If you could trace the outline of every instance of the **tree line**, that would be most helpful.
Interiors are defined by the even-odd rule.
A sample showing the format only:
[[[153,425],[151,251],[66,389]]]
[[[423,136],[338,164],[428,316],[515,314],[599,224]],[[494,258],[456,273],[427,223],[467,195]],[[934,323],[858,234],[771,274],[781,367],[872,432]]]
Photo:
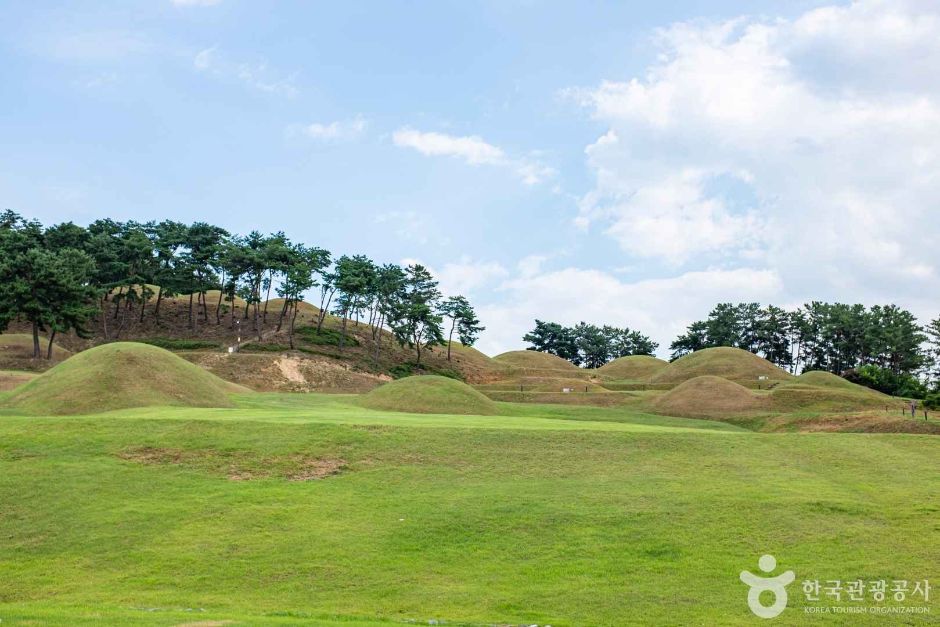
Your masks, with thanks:
[[[633,355],[652,355],[659,346],[648,337],[628,328],[619,328],[607,325],[599,326],[582,322],[573,327],[567,327],[558,323],[536,320],[534,329],[522,338],[531,345],[528,349],[552,354],[567,360],[576,365],[591,368],[598,368],[616,358]]]
[[[673,359],[703,348],[722,346],[737,347],[759,355],[793,373],[811,370],[827,371],[885,392],[902,396],[923,397],[931,387],[940,387],[940,318],[922,326],[912,313],[895,305],[871,306],[814,301],[790,311],[771,305],[763,308],[759,303],[720,303],[713,309],[705,320],[693,322],[670,346]]]
[[[260,341],[265,328],[286,329],[291,349],[300,302],[308,291],[319,289],[320,304],[314,332],[321,333],[329,311],[341,318],[339,347],[346,345],[349,320],[368,322],[374,342],[374,357],[377,362],[382,345],[381,329],[390,330],[398,344],[416,350],[416,364],[420,365],[424,347],[448,344],[448,360],[454,335],[465,345],[472,345],[483,329],[470,302],[463,296],[444,297],[431,273],[423,265],[378,264],[364,255],[334,257],[328,250],[291,241],[282,231],[265,236],[256,230],[243,237],[202,221],[187,225],[176,221],[148,222],[97,220],[85,227],[68,222],[48,227],[8,210],[0,214],[0,333],[16,319],[31,324],[35,357],[41,356],[40,332],[48,333],[48,358],[56,335],[72,331],[81,337],[91,337],[93,325],[98,324],[104,340],[119,339],[130,319],[161,321],[161,305],[166,298],[187,296],[187,326],[195,333],[201,325],[227,325],[233,329],[244,321]],[[269,310],[272,293],[284,299],[277,311]],[[210,292],[214,300],[214,314],[210,316]]]

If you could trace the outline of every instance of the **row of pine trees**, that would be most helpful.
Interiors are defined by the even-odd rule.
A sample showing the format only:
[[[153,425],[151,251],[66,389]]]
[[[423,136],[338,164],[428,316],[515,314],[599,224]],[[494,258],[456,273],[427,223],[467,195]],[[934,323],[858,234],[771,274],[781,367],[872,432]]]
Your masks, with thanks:
[[[431,273],[421,265],[378,264],[364,255],[334,257],[328,250],[291,241],[282,231],[268,235],[254,231],[243,237],[202,221],[187,225],[176,221],[146,222],[97,220],[85,227],[68,222],[48,227],[8,210],[0,214],[0,333],[17,319],[32,325],[35,357],[40,357],[40,331],[49,334],[47,357],[57,334],[73,332],[84,338],[93,335],[94,325],[105,340],[119,339],[131,320],[161,322],[161,306],[168,297],[183,297],[186,304],[186,323],[194,336],[202,325],[245,324],[259,341],[269,332],[286,330],[291,349],[299,306],[306,293],[317,291],[320,305],[314,333],[321,333],[329,311],[340,317],[340,348],[346,344],[349,320],[369,322],[377,362],[384,328],[390,330],[399,344],[416,350],[416,364],[420,364],[424,348],[436,345],[450,344],[454,337],[471,346],[483,329],[470,302],[463,296],[444,297]],[[274,294],[282,299],[276,311],[269,308]]]

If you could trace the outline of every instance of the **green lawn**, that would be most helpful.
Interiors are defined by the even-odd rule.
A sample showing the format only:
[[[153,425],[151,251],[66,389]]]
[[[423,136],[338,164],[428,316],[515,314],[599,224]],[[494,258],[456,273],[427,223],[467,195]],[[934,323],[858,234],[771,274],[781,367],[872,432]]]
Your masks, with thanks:
[[[389,625],[397,623],[587,625],[672,624],[754,624],[738,574],[744,568],[756,573],[758,556],[773,552],[782,568],[796,571],[789,608],[775,624],[833,623],[803,614],[802,579],[940,579],[940,440],[930,436],[838,434],[756,434],[720,423],[655,416],[620,408],[500,405],[503,415],[480,417],[370,412],[344,396],[255,394],[238,398],[236,409],[147,409],[55,418],[0,415],[0,619],[2,623],[171,625],[228,620],[243,624]],[[329,462],[338,473],[308,481],[290,480],[314,462]],[[841,617],[846,624],[896,624],[899,618]],[[932,615],[902,618],[912,625],[935,619],[940,611],[931,598]]]

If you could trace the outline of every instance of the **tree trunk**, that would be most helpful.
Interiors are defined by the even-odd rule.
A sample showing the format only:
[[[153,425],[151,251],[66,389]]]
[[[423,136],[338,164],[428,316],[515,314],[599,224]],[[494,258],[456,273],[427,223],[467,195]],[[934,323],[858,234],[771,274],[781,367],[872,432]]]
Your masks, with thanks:
[[[120,286],[118,292],[113,299],[114,305],[114,312],[113,317],[116,321],[120,308],[120,301],[123,290],[123,286]]]
[[[321,307],[319,314],[318,322],[317,327],[318,334],[321,330],[331,303],[334,292],[335,294],[335,289],[334,291],[330,293],[329,298],[326,300],[325,307]],[[323,305],[323,301],[321,298],[321,305]]]
[[[374,339],[375,348],[374,357],[374,362],[377,368],[380,353],[381,343],[382,338],[380,332]],[[379,327],[380,329],[384,321],[384,313],[380,315],[378,321]]]
[[[299,309],[295,301],[293,304],[293,310],[290,321],[289,326],[289,344],[291,349],[294,349],[294,335],[295,323],[296,319]]]
[[[139,323],[143,324],[144,318],[146,302],[146,299],[144,299],[142,294],[141,306],[140,304],[140,310]]]
[[[158,295],[155,307],[155,318],[158,324],[161,317],[159,317],[160,305],[162,301],[162,286],[160,286],[158,290]]]
[[[40,357],[41,353],[39,337],[39,326],[38,321],[34,320],[32,324],[33,346],[34,349],[33,354],[33,358],[37,359]]]
[[[452,323],[452,327],[448,339],[448,346],[447,357],[448,361],[451,361],[451,352],[452,338],[456,324],[456,318],[454,318]]]
[[[260,322],[260,284],[256,286],[253,311],[254,309],[253,320],[254,328],[258,340],[262,341],[262,334],[263,326]]]
[[[270,296],[273,283],[273,272],[269,278],[269,284],[267,290],[266,298],[263,311],[263,321],[262,319],[263,324],[266,324],[266,320],[268,305],[269,300],[270,302]]]
[[[346,314],[349,312],[344,312],[343,319],[341,337],[339,346],[341,351],[344,349],[347,330],[347,326],[348,318]]]
[[[207,299],[206,291],[202,291],[201,294],[203,314],[204,323],[208,324]]]
[[[52,328],[51,330],[47,348],[47,354],[46,359],[51,361],[53,353],[53,342],[56,335],[56,329]]]
[[[107,325],[108,313],[106,309],[106,295],[102,302],[101,312],[101,316],[103,336],[105,340],[109,340],[108,333],[108,327]]]
[[[283,322],[288,310],[288,305],[292,303],[290,298],[285,298],[285,302],[280,314],[279,319],[276,330],[279,333],[281,330]],[[296,311],[297,307],[295,302],[292,306],[293,306]]]
[[[221,324],[221,307],[223,299],[223,289],[220,285],[219,296],[217,304],[216,316],[217,326]]]
[[[189,298],[189,311],[188,316],[190,329],[194,329],[193,304],[193,293],[190,293]]]

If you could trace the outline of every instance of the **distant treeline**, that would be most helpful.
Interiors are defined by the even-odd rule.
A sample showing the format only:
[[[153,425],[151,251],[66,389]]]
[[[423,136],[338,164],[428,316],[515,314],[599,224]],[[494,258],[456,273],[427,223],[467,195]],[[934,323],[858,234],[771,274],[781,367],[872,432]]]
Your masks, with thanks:
[[[17,318],[32,325],[35,357],[40,356],[39,331],[49,333],[49,351],[56,334],[72,331],[86,338],[96,322],[104,339],[118,339],[131,316],[160,320],[161,303],[168,297],[188,295],[188,325],[192,331],[207,324],[236,326],[236,319],[249,321],[252,333],[260,340],[267,321],[279,331],[286,325],[292,348],[298,303],[306,292],[319,287],[319,314],[315,330],[320,333],[328,311],[342,317],[340,346],[345,345],[348,319],[367,319],[372,333],[376,360],[381,348],[381,328],[389,328],[400,345],[415,348],[419,365],[424,347],[449,343],[455,334],[463,344],[472,345],[482,329],[471,304],[462,296],[443,297],[431,273],[419,263],[403,267],[393,264],[378,265],[364,255],[334,257],[328,250],[293,242],[282,232],[266,235],[254,231],[245,236],[234,235],[219,227],[199,221],[190,225],[172,221],[139,223],[101,219],[84,228],[69,222],[48,227],[10,211],[0,212],[0,333]],[[273,292],[284,300],[278,311],[267,310]],[[208,293],[217,290],[213,317],[210,321]],[[239,313],[239,298],[246,304]]]
[[[619,328],[607,325],[599,326],[582,322],[573,327],[567,327],[557,323],[536,320],[534,329],[525,335],[523,340],[532,344],[531,350],[549,353],[567,360],[576,365],[591,368],[597,368],[616,358],[633,355],[652,355],[659,346],[648,337],[628,328]]]
[[[791,311],[774,306],[763,307],[758,303],[723,303],[716,306],[705,320],[694,322],[670,346],[673,360],[691,352],[712,347],[736,347],[759,355],[794,374],[812,369],[827,371],[889,394],[922,398],[932,392],[940,397],[940,318],[922,326],[912,313],[894,305],[874,306],[813,302]],[[522,338],[531,344],[530,349],[554,354],[580,366],[595,368],[621,356],[653,354],[659,346],[639,331],[582,323],[572,327],[536,320],[534,329]]]
[[[826,303],[815,301],[791,311],[774,306],[763,307],[757,303],[723,303],[716,306],[706,319],[692,323],[683,334],[670,345],[673,359],[703,348],[722,346],[737,347],[755,353],[794,373],[810,370],[824,370],[888,393],[922,398],[931,386],[936,389],[940,380],[940,318],[922,326],[912,313],[894,305],[866,307],[859,304]]]

